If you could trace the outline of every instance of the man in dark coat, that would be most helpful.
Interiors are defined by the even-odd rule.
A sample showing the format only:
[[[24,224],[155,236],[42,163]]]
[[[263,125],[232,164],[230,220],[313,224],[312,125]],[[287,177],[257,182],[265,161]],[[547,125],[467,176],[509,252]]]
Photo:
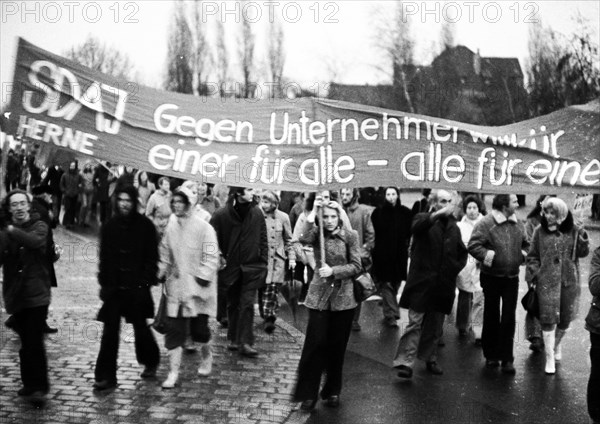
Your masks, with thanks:
[[[113,174],[109,171],[111,164],[107,162],[106,166],[100,164],[96,167],[93,178],[93,182],[96,193],[96,201],[99,205],[100,211],[100,220],[101,224],[104,224],[111,214],[109,190],[109,187],[111,183],[115,178]]]
[[[62,203],[62,192],[60,188],[60,181],[62,176],[64,172],[58,164],[54,164],[54,166],[51,166],[48,170],[46,176],[42,182],[42,186],[50,186],[50,193],[52,196],[52,210],[55,222],[58,223],[58,220]]]
[[[429,198],[431,193],[431,189],[423,189],[422,192],[422,198],[414,203],[412,208],[412,212],[413,216],[415,216],[419,213],[424,212],[429,212],[429,208],[430,200]]]
[[[5,184],[7,192],[9,192],[17,187],[20,173],[20,163],[18,157],[15,153],[13,149],[9,149],[7,158],[5,180]]]
[[[372,207],[359,203],[359,190],[350,188],[342,188],[340,192],[343,209],[347,213],[352,229],[358,233],[362,265],[365,270],[370,271],[372,263],[371,253],[373,249],[375,241],[375,234],[371,219]],[[359,303],[355,310],[352,326],[352,331],[360,331],[361,329],[359,322],[361,310],[361,304]]]
[[[2,289],[6,311],[14,317],[14,328],[21,340],[21,347],[19,351],[22,388],[18,391],[18,395],[31,397],[35,401],[42,401],[49,390],[46,353],[43,338],[46,317],[51,298],[49,278],[44,259],[47,238],[48,226],[35,214],[31,214],[31,202],[28,194],[22,190],[17,189],[7,193],[5,210],[8,214],[8,222],[3,222],[0,231],[0,264],[3,268],[3,284]]]
[[[456,291],[455,281],[458,274],[467,263],[467,250],[462,241],[460,232],[453,214],[455,210],[454,200],[456,196],[446,190],[438,190],[432,197],[433,212],[420,213],[415,216],[412,226],[413,242],[410,267],[406,285],[400,300],[400,306],[409,310],[409,323],[399,342],[396,355],[393,364],[401,378],[411,378],[415,356],[425,361],[429,372],[438,375],[444,373],[436,361],[436,353],[445,315],[451,312]]]
[[[72,227],[78,214],[78,207],[77,209],[79,195],[83,185],[83,179],[78,170],[76,161],[72,161],[69,165],[69,170],[61,176],[60,184],[60,188],[63,194],[65,205],[65,212],[63,218],[63,224],[68,230]]]
[[[254,199],[254,192],[252,188],[231,187],[228,201],[226,206],[216,211],[210,221],[216,231],[220,249],[223,256],[224,267],[219,273],[218,287],[219,296],[227,298],[228,332],[227,337],[230,342],[229,350],[238,350],[243,356],[254,357],[259,353],[253,348],[254,340],[253,327],[254,305],[257,289],[264,286],[267,272],[268,256],[267,229],[264,216]]]
[[[96,364],[94,389],[98,391],[107,390],[115,387],[117,383],[117,359],[121,316],[133,325],[135,340],[136,359],[146,367],[140,376],[144,378],[153,378],[161,356],[155,339],[145,320],[154,316],[154,307],[150,287],[157,284],[158,258],[158,237],[153,223],[146,217],[138,213],[136,189],[132,186],[120,187],[116,194],[116,215],[101,227],[98,281],[100,285],[100,299],[104,302],[97,319],[105,323],[99,353]]]
[[[44,258],[46,267],[48,271],[51,287],[57,287],[57,280],[54,267],[54,263],[57,258],[54,245],[53,230],[56,226],[56,222],[53,218],[51,196],[51,187],[38,185],[32,188],[32,193],[34,197],[32,201],[32,210],[38,214],[41,220],[47,224],[48,230],[46,246]],[[58,328],[50,327],[47,323],[44,329],[45,333],[53,334],[58,332]]]

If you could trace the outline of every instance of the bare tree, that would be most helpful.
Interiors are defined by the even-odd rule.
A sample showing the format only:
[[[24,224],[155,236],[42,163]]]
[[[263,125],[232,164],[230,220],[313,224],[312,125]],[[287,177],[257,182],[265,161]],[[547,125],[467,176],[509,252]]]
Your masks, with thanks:
[[[377,47],[384,51],[391,63],[393,72],[393,85],[398,88],[405,105],[411,113],[414,113],[413,103],[409,92],[406,74],[406,67],[414,65],[414,42],[411,36],[410,23],[410,16],[405,15],[403,6],[400,0],[396,5],[396,9],[393,14],[384,16],[380,21],[376,29],[376,43]]]
[[[455,25],[452,23],[447,21],[443,21],[440,33],[440,42],[442,51],[448,48],[455,47],[456,44],[455,39]]]
[[[282,25],[276,18],[269,24],[268,49],[268,65],[270,73],[271,84],[271,98],[281,97],[282,91],[282,78],[285,61],[284,42],[284,34]]]
[[[228,80],[229,64],[228,50],[225,38],[225,31],[223,23],[221,20],[217,19],[216,24],[216,70],[219,87],[220,96],[225,97],[225,91]]]
[[[563,91],[563,98],[565,106],[587,102],[600,96],[600,68],[598,63],[599,55],[599,47],[597,41],[597,37],[592,36],[592,30],[589,24],[589,20],[578,11],[577,15],[573,18],[576,22],[577,28],[576,32],[569,38],[566,50],[558,62],[557,70],[561,77]]]
[[[202,1],[196,0],[191,5],[192,9],[191,13],[192,25],[191,23],[192,45],[192,51],[191,64],[193,76],[192,86],[194,95],[204,95],[208,94],[207,87],[207,81],[210,74],[211,62],[210,48],[206,36],[206,24],[202,18]]]
[[[186,18],[185,3],[180,0],[174,6],[171,24],[169,32],[167,59],[167,76],[165,86],[167,90],[190,94],[194,92],[194,74],[192,64],[194,56],[192,33]]]
[[[561,107],[561,103],[560,98],[556,95],[560,90],[560,80],[556,72],[557,63],[558,59],[561,55],[561,48],[555,32],[548,28],[543,27],[541,21],[531,25],[529,32],[529,39],[528,43],[529,57],[529,61],[527,65],[527,72],[529,83],[529,97],[532,115],[536,116],[548,113]]]
[[[548,113],[566,106],[588,102],[600,95],[600,70],[597,64],[598,58],[598,46],[585,18],[579,14],[575,18],[577,26],[575,33],[567,37],[539,23],[532,27],[529,34],[529,62],[527,67],[530,108],[531,113],[535,116]]]
[[[64,52],[64,56],[92,69],[112,76],[119,79],[132,80],[136,78],[133,64],[126,54],[111,46],[109,46],[90,34],[83,43]]]
[[[245,17],[242,21],[241,32],[238,42],[239,48],[239,55],[243,81],[243,98],[251,98],[253,95],[252,79],[255,65],[254,64],[255,35],[251,28],[251,24]]]

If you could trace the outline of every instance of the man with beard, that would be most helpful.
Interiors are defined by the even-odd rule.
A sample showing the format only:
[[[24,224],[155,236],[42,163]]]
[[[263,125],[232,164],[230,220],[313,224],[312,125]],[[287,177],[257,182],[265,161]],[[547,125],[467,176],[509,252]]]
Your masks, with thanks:
[[[154,316],[154,307],[150,287],[157,284],[158,256],[158,240],[155,228],[149,219],[138,213],[136,189],[132,186],[124,186],[115,191],[116,205],[116,214],[101,228],[98,279],[100,286],[100,299],[104,302],[98,315],[98,320],[103,322],[104,326],[99,353],[96,364],[94,390],[101,391],[111,389],[117,386],[117,362],[121,317],[125,317],[127,322],[133,324],[136,358],[145,368],[141,375],[143,379],[155,377],[160,358],[159,350],[155,339],[145,320]]]
[[[360,248],[362,267],[369,272],[372,264],[371,255],[375,240],[375,235],[373,225],[371,219],[371,215],[373,208],[359,203],[359,189],[344,188],[340,190],[342,206],[348,217],[352,229],[358,233],[358,240]],[[361,328],[359,322],[361,307],[360,302],[355,310],[352,326],[352,331],[360,331]]]

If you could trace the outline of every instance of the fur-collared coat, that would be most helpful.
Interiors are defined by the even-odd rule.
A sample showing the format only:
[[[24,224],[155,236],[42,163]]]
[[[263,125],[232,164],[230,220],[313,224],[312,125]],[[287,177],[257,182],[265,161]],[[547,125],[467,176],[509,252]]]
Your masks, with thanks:
[[[588,287],[593,297],[588,314],[585,320],[585,328],[589,331],[600,335],[600,247],[597,247],[593,254],[591,261]]]
[[[540,315],[539,319],[542,324],[556,324],[560,322],[567,323],[573,321],[576,317],[579,306],[580,289],[579,258],[587,256],[589,252],[589,239],[585,230],[574,225],[570,211],[567,217],[555,231],[549,231],[546,219],[542,217],[540,226],[534,231],[529,252],[527,256],[527,278],[529,283],[535,283],[540,307]]]

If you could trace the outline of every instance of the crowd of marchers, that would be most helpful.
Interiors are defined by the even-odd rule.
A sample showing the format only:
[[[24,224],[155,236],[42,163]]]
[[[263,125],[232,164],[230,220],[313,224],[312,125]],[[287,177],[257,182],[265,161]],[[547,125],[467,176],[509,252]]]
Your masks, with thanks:
[[[293,398],[303,411],[313,411],[320,397],[329,408],[340,404],[344,356],[351,331],[360,331],[360,303],[354,294],[356,277],[367,272],[376,283],[382,311],[382,325],[397,328],[401,308],[408,309],[408,320],[393,357],[393,367],[399,378],[410,379],[418,359],[433,376],[444,374],[436,352],[443,343],[443,323],[452,310],[457,292],[456,322],[459,338],[472,338],[475,347],[482,349],[484,366],[511,376],[516,373],[513,353],[520,270],[524,265],[527,284],[537,298],[537,309],[527,313],[526,330],[532,351],[545,353],[545,374],[556,374],[556,363],[562,359],[561,344],[578,312],[581,289],[579,259],[589,254],[589,236],[560,197],[540,196],[525,223],[516,219],[517,195],[495,194],[490,212],[478,194],[423,190],[423,197],[409,209],[401,203],[399,188],[325,190],[314,193],[289,193],[240,187],[223,187],[159,177],[125,167],[120,176],[110,164],[86,165],[81,172],[74,161],[65,173],[52,166],[31,185],[8,185],[0,219],[0,263],[3,268],[3,294],[9,327],[18,333],[22,344],[19,353],[22,384],[18,394],[42,401],[50,388],[43,333],[55,331],[46,324],[52,286],[56,286],[54,267],[61,254],[52,233],[62,213],[62,223],[67,229],[99,220],[99,283],[102,305],[96,318],[104,324],[95,370],[94,390],[104,392],[118,385],[117,358],[122,317],[134,327],[136,360],[143,366],[141,378],[156,378],[161,354],[149,320],[163,333],[169,363],[167,377],[161,384],[164,389],[174,388],[184,376],[179,373],[183,352],[197,352],[199,376],[212,374],[211,319],[227,329],[228,350],[250,359],[262,354],[255,344],[254,325],[256,303],[265,333],[275,332],[281,287],[291,281],[301,282],[300,304],[308,309],[308,320]],[[591,335],[592,368],[588,388],[588,400],[598,399],[600,364],[600,248],[593,252],[589,286],[594,299],[585,323]],[[152,286],[160,286],[161,302],[156,309],[151,292]],[[599,420],[598,402],[588,402],[592,419]]]

